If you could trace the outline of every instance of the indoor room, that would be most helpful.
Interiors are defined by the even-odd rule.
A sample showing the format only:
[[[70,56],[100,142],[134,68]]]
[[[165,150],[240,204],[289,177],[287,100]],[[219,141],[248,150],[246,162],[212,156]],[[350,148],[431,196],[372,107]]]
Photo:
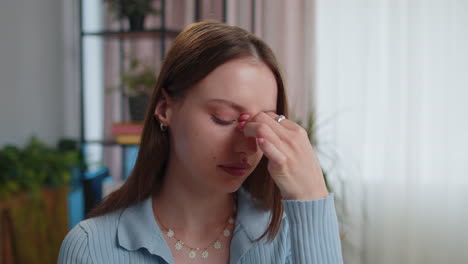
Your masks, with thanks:
[[[239,263],[454,264],[468,263],[468,121],[468,0],[28,0],[2,0],[0,10],[0,263]]]

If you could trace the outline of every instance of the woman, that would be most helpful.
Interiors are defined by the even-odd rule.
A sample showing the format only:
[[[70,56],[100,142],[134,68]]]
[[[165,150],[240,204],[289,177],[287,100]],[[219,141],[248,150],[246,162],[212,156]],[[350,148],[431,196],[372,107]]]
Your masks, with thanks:
[[[333,195],[328,193],[321,170],[305,130],[287,118],[287,106],[285,90],[279,68],[271,49],[260,39],[240,28],[213,22],[200,22],[188,26],[175,40],[162,67],[145,120],[138,158],[131,176],[121,188],[107,197],[91,214],[89,218],[72,229],[63,242],[58,263],[304,263],[342,263],[341,249]]]

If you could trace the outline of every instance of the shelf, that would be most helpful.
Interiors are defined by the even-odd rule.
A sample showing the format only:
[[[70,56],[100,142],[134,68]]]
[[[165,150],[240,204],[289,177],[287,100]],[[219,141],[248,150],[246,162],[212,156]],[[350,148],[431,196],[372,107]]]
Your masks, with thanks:
[[[129,146],[138,146],[138,144],[122,144],[118,143],[115,139],[110,139],[106,140],[85,140],[84,143],[87,144],[94,144],[106,146],[120,146],[124,147]]]
[[[82,31],[81,34],[83,36],[101,36],[115,38],[121,38],[125,37],[132,38],[152,38],[161,36],[163,32],[166,36],[175,37],[181,32],[180,30],[166,29],[162,29],[150,29],[139,31],[125,31],[115,30],[93,31]]]

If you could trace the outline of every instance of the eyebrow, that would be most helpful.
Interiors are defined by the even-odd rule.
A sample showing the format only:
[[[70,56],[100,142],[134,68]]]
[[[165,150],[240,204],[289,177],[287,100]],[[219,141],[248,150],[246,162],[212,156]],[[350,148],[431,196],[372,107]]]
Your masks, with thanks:
[[[238,111],[239,112],[247,112],[246,108],[234,102],[228,100],[222,99],[212,99],[208,101],[211,102],[212,102],[225,105]],[[272,109],[270,110],[263,110],[263,112],[271,112],[276,113],[276,110]]]

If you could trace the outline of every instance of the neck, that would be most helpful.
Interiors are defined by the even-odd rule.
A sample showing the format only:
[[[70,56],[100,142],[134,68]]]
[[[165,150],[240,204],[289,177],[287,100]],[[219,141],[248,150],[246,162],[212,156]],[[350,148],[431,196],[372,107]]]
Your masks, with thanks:
[[[159,193],[153,197],[153,209],[158,219],[165,227],[187,234],[195,235],[208,232],[213,232],[213,229],[218,229],[224,226],[229,216],[233,215],[235,204],[232,194],[219,192],[199,183],[192,182],[188,182],[186,177],[180,177],[183,175],[189,175],[181,171],[175,166],[168,166],[165,177],[164,183]]]

